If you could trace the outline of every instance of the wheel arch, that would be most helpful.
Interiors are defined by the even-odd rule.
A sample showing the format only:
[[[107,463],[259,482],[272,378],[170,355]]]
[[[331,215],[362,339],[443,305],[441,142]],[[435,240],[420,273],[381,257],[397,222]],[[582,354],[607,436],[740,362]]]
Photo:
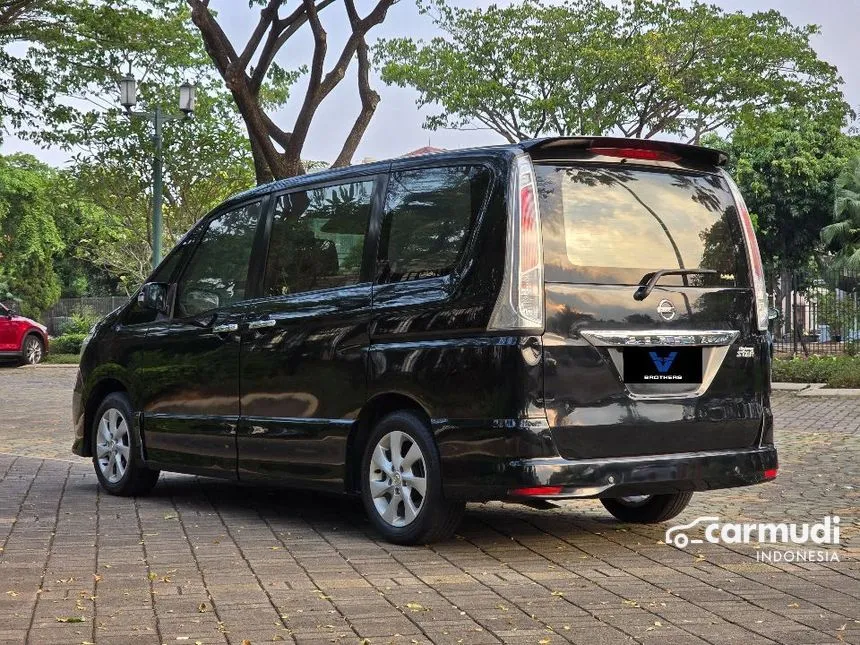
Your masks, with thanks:
[[[430,415],[424,406],[416,399],[406,394],[394,392],[379,393],[368,400],[362,408],[354,425],[347,439],[345,487],[348,493],[358,493],[360,489],[360,471],[361,459],[374,424],[380,419],[393,412],[400,411],[411,411],[421,418],[430,429]]]
[[[23,356],[25,343],[30,336],[34,337],[38,339],[42,345],[43,353],[47,355],[48,349],[48,341],[46,335],[41,332],[41,330],[31,327],[25,331],[21,338],[20,345],[20,350]]]
[[[86,402],[84,406],[84,441],[83,448],[84,456],[92,457],[92,427],[96,410],[103,400],[109,395],[113,393],[120,392],[128,394],[128,388],[119,380],[113,377],[105,377],[95,384],[86,397]]]

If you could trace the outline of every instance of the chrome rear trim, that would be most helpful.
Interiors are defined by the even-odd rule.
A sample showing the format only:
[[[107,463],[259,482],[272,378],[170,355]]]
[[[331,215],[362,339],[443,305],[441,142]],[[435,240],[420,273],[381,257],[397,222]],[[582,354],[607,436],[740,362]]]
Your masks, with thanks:
[[[739,335],[738,330],[678,330],[674,329],[657,331],[623,330],[582,330],[579,334],[595,347],[616,347],[633,346],[648,347],[671,346],[686,346],[719,347],[731,345]]]

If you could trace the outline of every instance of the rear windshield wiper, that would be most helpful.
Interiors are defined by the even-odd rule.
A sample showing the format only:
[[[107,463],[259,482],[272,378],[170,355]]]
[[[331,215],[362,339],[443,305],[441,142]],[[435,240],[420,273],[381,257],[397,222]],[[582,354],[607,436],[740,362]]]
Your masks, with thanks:
[[[698,269],[661,269],[644,275],[639,283],[639,287],[634,294],[634,299],[638,301],[643,300],[649,296],[658,282],[663,276],[670,275],[706,275],[717,274],[718,270],[696,268]]]

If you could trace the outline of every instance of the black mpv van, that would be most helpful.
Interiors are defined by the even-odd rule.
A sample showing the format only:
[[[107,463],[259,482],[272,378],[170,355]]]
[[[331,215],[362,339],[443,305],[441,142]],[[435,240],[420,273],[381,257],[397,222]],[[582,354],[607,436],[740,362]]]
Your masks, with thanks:
[[[101,486],[117,495],[143,494],[154,486],[161,470],[360,494],[372,524],[389,540],[407,544],[444,539],[454,532],[467,501],[506,499],[544,506],[549,499],[599,498],[611,514],[626,522],[661,522],[679,514],[696,491],[760,483],[777,475],[770,400],[770,345],[762,265],[749,215],[719,151],[674,143],[608,138],[552,138],[361,165],[279,181],[236,195],[201,220],[166,258],[134,298],[95,326],[83,351],[74,397],[75,454],[92,457]]]

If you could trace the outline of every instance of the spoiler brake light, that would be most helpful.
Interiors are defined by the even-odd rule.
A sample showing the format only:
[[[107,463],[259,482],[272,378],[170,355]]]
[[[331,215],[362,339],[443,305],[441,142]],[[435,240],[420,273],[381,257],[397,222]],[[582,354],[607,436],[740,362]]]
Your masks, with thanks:
[[[596,155],[646,160],[663,161],[678,161],[682,158],[678,155],[659,150],[651,149],[634,148],[612,147],[590,147],[589,151]]]

